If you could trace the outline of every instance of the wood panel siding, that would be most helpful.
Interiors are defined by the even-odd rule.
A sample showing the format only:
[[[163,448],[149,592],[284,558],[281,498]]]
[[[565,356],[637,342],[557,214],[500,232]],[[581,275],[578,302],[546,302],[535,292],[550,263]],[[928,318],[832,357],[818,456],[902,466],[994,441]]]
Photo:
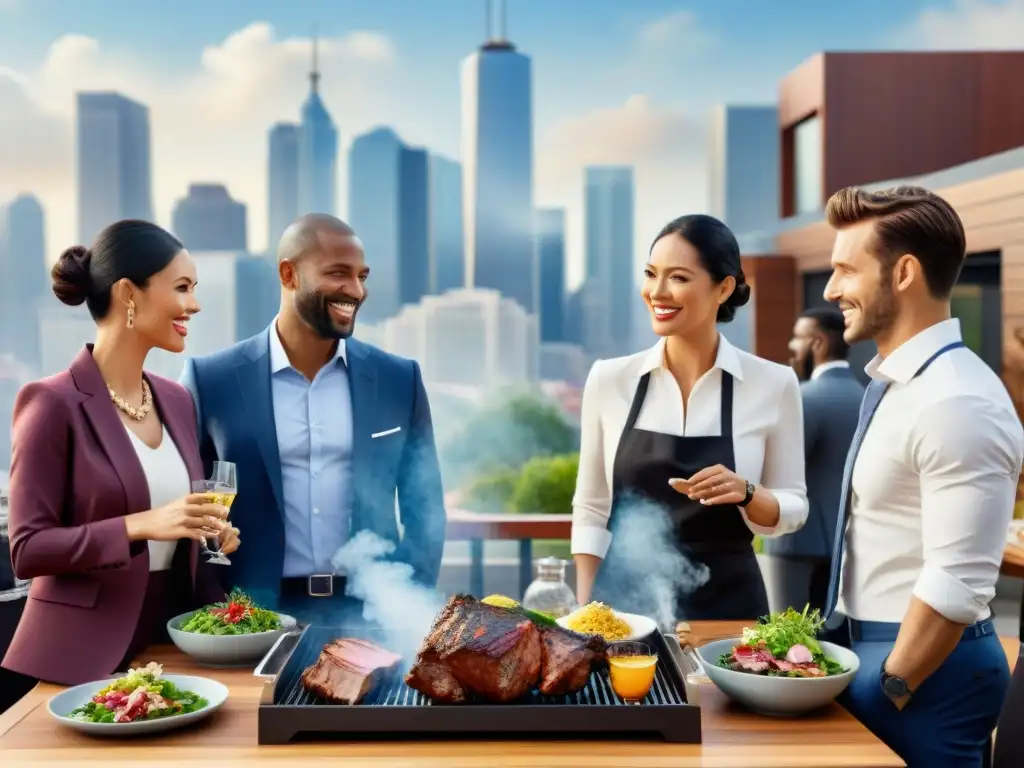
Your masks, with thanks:
[[[799,278],[794,258],[786,256],[769,255],[744,257],[742,261],[744,272],[751,287],[753,307],[753,354],[780,363],[787,363],[789,356],[788,347],[796,314],[800,311]]]

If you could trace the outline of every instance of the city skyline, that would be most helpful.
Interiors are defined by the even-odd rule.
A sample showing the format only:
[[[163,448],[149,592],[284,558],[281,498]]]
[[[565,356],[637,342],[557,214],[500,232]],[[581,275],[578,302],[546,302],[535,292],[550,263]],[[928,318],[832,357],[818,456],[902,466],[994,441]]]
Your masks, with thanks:
[[[158,222],[169,226],[171,208],[192,183],[223,183],[232,197],[247,205],[250,246],[262,250],[267,240],[267,134],[274,123],[294,119],[307,90],[311,20],[321,29],[322,91],[339,130],[338,213],[347,212],[346,168],[340,168],[353,136],[376,125],[390,125],[410,143],[459,161],[459,62],[484,40],[483,2],[438,2],[427,15],[439,32],[422,35],[424,11],[385,1],[371,9],[354,4],[342,14],[329,3],[294,3],[285,14],[270,3],[252,2],[241,11],[179,3],[175,17],[191,19],[187,29],[175,30],[175,46],[146,44],[160,22],[117,0],[102,4],[15,0],[0,11],[0,94],[13,108],[0,117],[0,201],[24,191],[38,196],[47,212],[47,257],[75,241],[73,92],[113,88],[149,106],[153,140],[154,206]],[[767,11],[750,2],[730,2],[720,7],[664,2],[636,2],[626,10],[607,2],[588,3],[586,15],[571,1],[556,9],[528,0],[509,2],[509,36],[532,61],[535,87],[535,205],[565,207],[570,287],[582,277],[584,165],[629,164],[636,169],[637,214],[635,248],[642,253],[659,225],[675,214],[707,208],[705,139],[707,108],[715,102],[773,102],[777,76],[823,48],[1009,47],[1022,37],[1024,2],[966,2],[910,0],[896,8],[871,0],[850,18],[803,1]],[[756,32],[776,41],[767,53],[755,53],[746,45]]]

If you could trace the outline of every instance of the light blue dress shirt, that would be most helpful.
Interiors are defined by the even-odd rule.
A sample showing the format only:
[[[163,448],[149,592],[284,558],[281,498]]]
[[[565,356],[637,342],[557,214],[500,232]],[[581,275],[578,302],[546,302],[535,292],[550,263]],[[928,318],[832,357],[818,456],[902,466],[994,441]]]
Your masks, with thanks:
[[[336,357],[321,369],[311,382],[292,366],[278,336],[275,321],[269,332],[273,406],[280,460],[284,509],[285,551],[283,573],[285,578],[332,573],[331,558],[349,538],[353,495],[352,470],[353,431],[352,408],[344,340],[339,340]]]

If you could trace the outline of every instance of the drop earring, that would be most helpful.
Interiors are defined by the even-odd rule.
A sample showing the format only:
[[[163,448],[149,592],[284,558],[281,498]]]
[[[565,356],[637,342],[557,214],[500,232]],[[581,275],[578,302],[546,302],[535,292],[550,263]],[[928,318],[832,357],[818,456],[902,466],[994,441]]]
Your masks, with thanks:
[[[127,313],[127,328],[133,328],[134,324],[134,315],[135,317],[134,303],[129,303]]]

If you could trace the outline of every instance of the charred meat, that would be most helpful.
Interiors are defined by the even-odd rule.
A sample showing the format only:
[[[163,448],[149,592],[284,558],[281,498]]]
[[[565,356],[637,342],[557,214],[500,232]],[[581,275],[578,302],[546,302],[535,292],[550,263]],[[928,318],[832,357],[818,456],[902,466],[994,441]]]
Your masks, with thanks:
[[[313,694],[331,703],[344,704],[357,704],[370,692],[381,677],[393,671],[402,659],[398,656],[363,640],[348,638],[340,638],[325,645],[316,662],[305,670],[301,676],[302,685]]]
[[[511,702],[538,687],[542,693],[572,693],[586,685],[593,663],[604,659],[605,643],[601,638],[584,636],[556,627],[539,628],[534,622],[516,610],[485,604],[470,596],[456,595],[450,599],[435,620],[422,645],[416,661],[404,680],[410,686],[438,702],[463,703],[473,695],[495,702]]]

